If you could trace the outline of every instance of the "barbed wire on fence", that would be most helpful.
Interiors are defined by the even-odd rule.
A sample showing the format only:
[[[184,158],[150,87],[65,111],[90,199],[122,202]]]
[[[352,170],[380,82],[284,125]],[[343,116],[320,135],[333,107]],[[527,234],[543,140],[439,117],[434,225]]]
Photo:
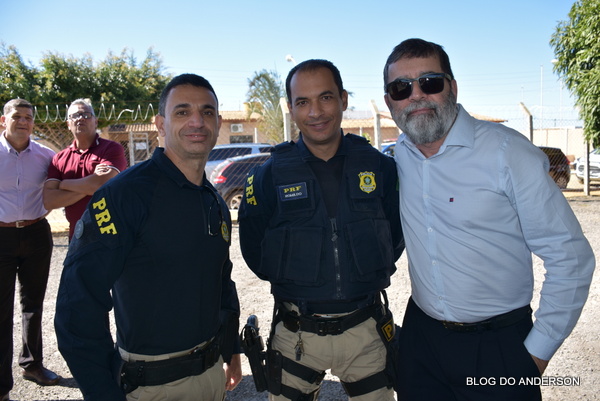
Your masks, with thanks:
[[[123,107],[113,104],[100,103],[99,106],[94,105],[96,116],[100,119],[108,121],[119,121],[125,115],[123,119],[134,122],[139,121],[146,121],[155,116],[155,107],[151,102],[146,105],[138,104],[132,108]],[[43,106],[34,106],[34,119],[35,123],[45,123],[66,122],[68,117],[68,111],[69,105],[45,105]]]

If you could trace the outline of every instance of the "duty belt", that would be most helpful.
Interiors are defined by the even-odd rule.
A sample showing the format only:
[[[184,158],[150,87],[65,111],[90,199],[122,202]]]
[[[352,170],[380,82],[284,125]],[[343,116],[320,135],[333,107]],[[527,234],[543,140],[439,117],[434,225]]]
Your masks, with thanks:
[[[146,362],[146,361],[125,362],[121,370],[121,387],[127,394],[140,386],[153,386],[160,385],[175,381],[186,377],[200,375],[216,364],[220,356],[220,349],[214,340],[209,345],[201,349],[196,349],[189,354],[178,357],[163,360]]]
[[[447,330],[459,332],[473,332],[503,328],[514,324],[531,315],[532,310],[529,306],[525,306],[507,313],[499,315],[483,321],[471,323],[465,323],[446,321],[439,321]]]
[[[356,311],[347,315],[336,317],[323,317],[304,315],[299,315],[294,311],[280,309],[281,315],[281,319],[285,327],[292,332],[304,331],[314,333],[320,336],[331,335],[338,335],[351,328],[354,327],[372,317],[376,318],[381,315],[383,306],[379,303],[374,304]]]

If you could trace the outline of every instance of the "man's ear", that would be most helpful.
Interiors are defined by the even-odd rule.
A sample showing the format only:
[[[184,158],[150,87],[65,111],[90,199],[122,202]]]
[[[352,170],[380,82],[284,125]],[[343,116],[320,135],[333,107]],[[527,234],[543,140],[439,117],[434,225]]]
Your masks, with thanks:
[[[159,136],[164,137],[166,136],[166,133],[164,129],[164,116],[158,115],[156,115],[155,118],[155,125],[157,128]]]

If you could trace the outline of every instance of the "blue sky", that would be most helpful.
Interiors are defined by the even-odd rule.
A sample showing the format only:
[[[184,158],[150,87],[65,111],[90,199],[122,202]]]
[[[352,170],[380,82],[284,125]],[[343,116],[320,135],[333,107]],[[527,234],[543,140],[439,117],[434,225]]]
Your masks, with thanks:
[[[88,3],[59,0],[33,0],[25,4],[8,0],[1,8],[0,41],[16,47],[24,59],[35,65],[44,53],[50,51],[80,57],[88,52],[97,61],[104,59],[110,50],[118,54],[127,46],[141,61],[150,47],[162,55],[168,73],[192,72],[205,76],[215,87],[223,110],[239,110],[245,100],[249,79],[255,71],[266,69],[278,72],[283,81],[293,64],[285,60],[289,53],[298,62],[311,58],[324,58],[332,61],[340,69],[346,89],[354,93],[349,105],[357,110],[368,110],[372,98],[380,109],[387,111],[383,98],[382,68],[392,48],[406,38],[419,37],[441,44],[448,52],[459,87],[459,101],[471,112],[511,119],[520,113],[518,105],[521,101],[537,116],[566,119],[573,115],[573,101],[552,70],[553,52],[548,42],[559,21],[566,20],[573,2],[568,0],[506,0],[502,1],[470,0],[417,2],[413,1],[330,1],[326,0],[282,1],[201,1],[197,0],[153,1],[106,0]]]

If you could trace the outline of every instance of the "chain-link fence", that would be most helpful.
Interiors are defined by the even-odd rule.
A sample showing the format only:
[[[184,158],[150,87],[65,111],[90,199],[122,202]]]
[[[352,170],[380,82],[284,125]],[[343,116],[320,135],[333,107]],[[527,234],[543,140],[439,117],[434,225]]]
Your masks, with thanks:
[[[600,177],[600,162],[594,160],[594,156],[589,157],[590,163],[588,168],[588,155],[591,150],[590,145],[585,139],[583,131],[583,121],[580,120],[576,108],[543,108],[536,106],[529,108],[523,103],[511,109],[499,110],[499,114],[506,120],[504,124],[517,130],[530,139],[532,143],[542,148],[548,154],[551,166],[550,173],[561,188],[570,191],[582,191],[589,195],[589,186],[585,185],[586,169],[589,168],[590,185],[595,185]],[[565,181],[563,172],[565,168],[563,160],[566,156],[570,170],[570,175],[567,187],[563,186]]]

